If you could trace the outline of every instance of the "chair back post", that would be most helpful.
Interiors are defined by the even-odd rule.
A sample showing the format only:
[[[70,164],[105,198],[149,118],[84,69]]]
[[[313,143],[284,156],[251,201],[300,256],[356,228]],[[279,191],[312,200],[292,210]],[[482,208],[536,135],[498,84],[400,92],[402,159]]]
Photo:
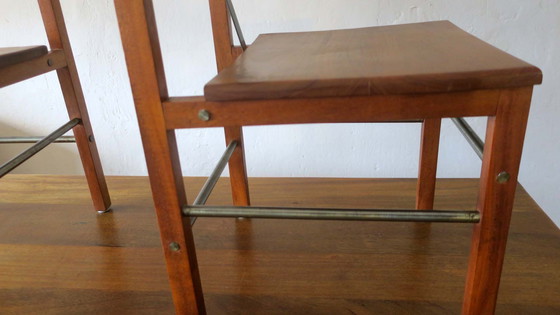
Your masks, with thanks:
[[[212,28],[218,72],[232,64],[239,53],[234,54],[234,50],[232,38],[232,32],[230,20],[227,7],[226,0],[209,0]]]
[[[231,65],[242,52],[242,48],[233,46],[231,25],[226,0],[209,0],[212,27],[216,59],[218,72]],[[229,126],[224,128],[226,145],[236,141],[238,145],[233,154],[229,162],[230,179],[232,190],[232,198],[235,205],[242,206],[246,206],[250,205],[250,201],[246,162],[244,151],[244,143],[242,126]]]
[[[162,105],[162,101],[168,98],[155,17],[152,0],[114,0],[128,71],[143,143],[157,216],[160,230],[175,307],[177,314],[205,314],[205,309],[190,221],[182,218],[181,207],[187,203],[185,195],[174,130],[166,129]]]
[[[67,66],[57,70],[57,74],[70,119],[80,119],[81,123],[74,127],[73,130],[76,140],[76,144],[83,164],[85,173],[92,197],[95,209],[99,212],[105,212],[110,208],[111,202],[96,144],[87,109],[84,95],[81,86],[65,23],[61,5],[59,0],[38,0],[39,5],[44,25],[51,50],[63,50]]]

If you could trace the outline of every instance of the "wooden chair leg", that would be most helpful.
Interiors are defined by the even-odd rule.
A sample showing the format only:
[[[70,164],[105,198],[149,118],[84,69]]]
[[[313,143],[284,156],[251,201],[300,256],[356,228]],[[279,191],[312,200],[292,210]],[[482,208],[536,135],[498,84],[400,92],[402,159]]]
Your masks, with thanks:
[[[179,154],[175,135],[175,131],[166,131],[162,127],[159,132],[154,127],[154,133],[146,135],[149,139],[145,143],[146,149],[151,146],[150,153],[146,155],[149,160],[165,151],[165,144],[155,144],[152,140],[159,134],[167,138],[168,152],[162,160],[154,159],[150,164],[150,179],[159,178],[157,183],[152,183],[152,190],[154,198],[162,242],[164,249],[173,298],[177,314],[206,314],[205,306],[202,289],[191,222],[189,218],[182,218],[182,206],[187,204],[186,196],[180,164]],[[161,187],[161,183],[168,181],[169,185],[165,187]],[[158,175],[154,175],[155,168]],[[166,174],[160,174],[161,170]]]
[[[431,119],[425,119],[422,125],[422,130],[420,150],[419,172],[417,186],[416,209],[419,210],[428,210],[433,209],[435,189],[438,156],[440,139],[441,119],[439,118],[435,118]]]
[[[532,91],[532,87],[503,91],[500,97],[496,117],[489,117],[484,152],[478,204],[478,209],[481,213],[481,221],[474,226],[463,307],[463,314],[494,314],[505,251],[517,180],[520,161]]]
[[[225,128],[226,145],[234,141],[238,141],[238,146],[229,161],[229,166],[233,203],[237,206],[250,206],[250,200],[248,183],[244,150],[243,133],[241,127],[227,127]]]
[[[162,99],[166,99],[168,95],[163,68],[152,0],[114,0],[130,79],[148,168],[156,211],[176,313],[181,314],[205,314],[205,308],[190,220],[183,218],[182,207],[187,204],[174,130],[166,130],[162,105]]]
[[[51,48],[52,49],[62,49],[65,54],[68,66],[57,71],[58,76],[70,119],[78,118],[81,119],[81,123],[73,129],[77,145],[91,194],[95,209],[99,212],[104,212],[109,210],[111,202],[96,144],[92,128],[90,123],[85,100],[79,79],[64,20],[61,7],[59,0],[38,0],[43,20]]]

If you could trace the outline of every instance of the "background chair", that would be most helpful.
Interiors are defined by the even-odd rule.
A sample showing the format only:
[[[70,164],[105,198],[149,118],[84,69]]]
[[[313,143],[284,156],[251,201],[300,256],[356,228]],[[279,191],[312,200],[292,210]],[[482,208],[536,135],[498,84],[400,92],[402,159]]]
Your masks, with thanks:
[[[209,0],[219,74],[205,86],[205,95],[194,97],[168,97],[152,0],[115,0],[116,9],[142,136],[172,291],[177,313],[184,314],[205,313],[204,303],[191,227],[195,217],[225,217],[402,221],[475,223],[463,305],[463,314],[490,314],[494,312],[516,185],[519,165],[533,85],[541,83],[542,75],[540,70],[481,41],[446,21],[335,31],[262,35],[245,51],[232,45],[226,0]],[[423,121],[423,128],[417,210],[364,209],[314,209],[250,207],[243,153],[242,126],[305,123],[366,122],[384,122],[389,121]],[[440,124],[441,118],[453,118],[482,156],[483,162],[477,211],[456,211],[426,210],[432,208]],[[217,167],[196,199],[189,205],[185,197],[174,129],[224,127],[226,132],[227,148]],[[204,206],[212,188],[229,159],[235,207]],[[471,134],[461,117],[489,116],[485,145]]]
[[[0,168],[0,177],[2,177],[53,142],[73,142],[75,138],[96,211],[103,212],[108,211],[111,203],[92,128],[89,119],[85,101],[71,48],[61,7],[59,0],[38,0],[50,47],[50,51],[44,46],[19,47],[11,48],[0,48],[0,88],[12,84],[49,72],[56,70],[70,119],[70,121],[43,139],[32,137],[20,138],[16,137],[0,138],[0,143],[36,143],[26,151],[4,164]],[[61,137],[70,130],[74,130],[74,137]]]

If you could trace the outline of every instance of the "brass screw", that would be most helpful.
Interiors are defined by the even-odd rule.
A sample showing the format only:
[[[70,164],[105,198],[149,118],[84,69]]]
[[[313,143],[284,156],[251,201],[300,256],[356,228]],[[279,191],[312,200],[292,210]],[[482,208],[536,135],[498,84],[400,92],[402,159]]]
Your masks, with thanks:
[[[48,59],[47,61],[47,65],[49,66],[53,66],[53,62],[52,59]]]
[[[198,118],[203,121],[209,121],[211,119],[211,115],[209,111],[202,109],[204,110],[200,110],[198,114]]]
[[[503,184],[509,181],[511,177],[509,173],[504,171],[498,174],[496,179],[498,183]]]
[[[171,242],[169,246],[170,250],[175,251],[175,252],[179,251],[181,247],[180,246],[177,242]]]

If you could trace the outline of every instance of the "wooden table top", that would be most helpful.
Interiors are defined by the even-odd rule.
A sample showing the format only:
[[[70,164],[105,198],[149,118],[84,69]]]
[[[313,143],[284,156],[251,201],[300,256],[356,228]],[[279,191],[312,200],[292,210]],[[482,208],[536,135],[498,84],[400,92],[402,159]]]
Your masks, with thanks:
[[[466,224],[252,220],[200,218],[194,228],[194,232],[208,314],[460,314],[472,225]],[[173,306],[148,181],[146,177],[109,177],[108,182],[114,203],[113,212],[102,215],[94,213],[84,177],[9,175],[0,181],[0,314],[173,314]],[[496,314],[560,314],[560,232],[523,189],[519,187],[513,215]],[[254,204],[266,206],[406,208],[414,206],[415,180],[389,179],[272,179],[250,178]],[[476,202],[477,180],[437,180],[436,209],[473,209]],[[230,200],[227,177],[219,182],[208,204],[228,204]],[[193,200],[204,180],[199,178],[187,178],[187,195]]]
[[[223,70],[205,86],[205,96],[208,101],[345,96],[359,96],[377,94],[431,93],[515,87],[539,84],[542,79],[541,70],[506,53],[478,39],[447,21],[329,31],[270,34],[261,35],[235,62],[232,66]]]

